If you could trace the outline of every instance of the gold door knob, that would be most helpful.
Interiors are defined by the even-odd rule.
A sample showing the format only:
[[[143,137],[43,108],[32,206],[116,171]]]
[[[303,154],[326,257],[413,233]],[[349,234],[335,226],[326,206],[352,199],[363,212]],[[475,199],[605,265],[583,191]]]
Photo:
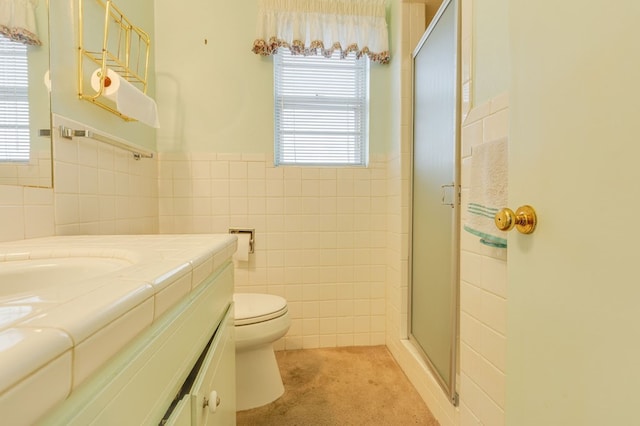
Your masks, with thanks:
[[[515,213],[510,208],[503,208],[495,215],[494,220],[497,228],[503,231],[509,231],[515,227],[520,232],[524,234],[531,234],[535,229],[537,222],[537,218],[534,208],[528,205],[525,205],[518,208]]]

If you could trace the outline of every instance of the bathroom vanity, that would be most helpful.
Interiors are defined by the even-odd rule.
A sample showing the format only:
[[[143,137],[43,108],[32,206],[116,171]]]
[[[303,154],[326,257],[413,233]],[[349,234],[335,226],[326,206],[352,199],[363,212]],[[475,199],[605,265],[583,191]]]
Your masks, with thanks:
[[[80,236],[43,238],[0,244],[0,419],[7,424],[45,424],[49,425],[122,424],[224,425],[235,424],[235,351],[233,313],[233,268],[231,257],[236,249],[236,238],[229,235]]]

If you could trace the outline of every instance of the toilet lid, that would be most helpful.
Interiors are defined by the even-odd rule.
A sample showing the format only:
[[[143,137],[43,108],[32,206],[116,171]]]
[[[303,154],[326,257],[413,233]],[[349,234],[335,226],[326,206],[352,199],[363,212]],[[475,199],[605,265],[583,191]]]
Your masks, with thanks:
[[[235,321],[235,325],[244,325],[257,323],[269,320],[284,315],[287,311],[287,301],[283,298],[279,296],[265,294],[251,293],[235,293],[233,296],[234,301]]]

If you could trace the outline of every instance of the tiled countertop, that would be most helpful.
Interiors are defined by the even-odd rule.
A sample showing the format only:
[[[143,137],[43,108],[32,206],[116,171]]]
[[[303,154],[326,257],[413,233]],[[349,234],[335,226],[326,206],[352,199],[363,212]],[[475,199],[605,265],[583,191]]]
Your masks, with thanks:
[[[70,394],[75,388],[164,313],[201,284],[203,280],[230,258],[236,250],[236,237],[225,234],[205,235],[144,235],[55,237],[0,243],[0,412],[28,388],[38,389],[44,386],[46,391]],[[10,279],[3,275],[3,266],[16,265],[28,261],[43,263],[48,259],[91,259],[117,263],[119,269],[88,279],[80,279],[50,287],[38,284],[33,290],[6,291],[1,287],[10,285]]]

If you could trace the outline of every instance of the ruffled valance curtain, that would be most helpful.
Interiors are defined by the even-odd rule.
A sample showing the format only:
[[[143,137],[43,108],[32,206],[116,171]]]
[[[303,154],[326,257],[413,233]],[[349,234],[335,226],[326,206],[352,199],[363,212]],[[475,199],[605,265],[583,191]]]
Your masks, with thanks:
[[[359,57],[366,55],[374,62],[389,63],[388,35],[386,20],[385,0],[259,0],[259,6],[257,28],[257,36],[252,49],[254,53],[266,56],[277,53],[278,47],[286,47],[294,54],[312,55],[319,54],[331,56],[335,50],[339,50],[344,58],[352,51]]]
[[[29,45],[42,45],[38,36],[37,31],[35,11],[39,0],[0,0],[0,33],[10,39],[17,42]]]

